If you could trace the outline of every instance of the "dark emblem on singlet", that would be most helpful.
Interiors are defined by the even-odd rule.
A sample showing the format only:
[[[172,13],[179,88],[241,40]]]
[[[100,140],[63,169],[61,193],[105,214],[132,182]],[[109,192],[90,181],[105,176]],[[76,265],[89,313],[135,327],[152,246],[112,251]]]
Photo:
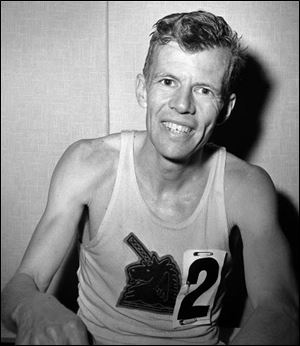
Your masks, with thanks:
[[[120,295],[117,305],[118,306],[143,310],[159,313],[172,314],[174,308],[177,295],[180,289],[181,279],[180,269],[171,255],[167,255],[160,257],[153,251],[150,252],[138,238],[131,232],[124,240],[138,256],[140,260],[129,265],[125,269],[127,283]]]

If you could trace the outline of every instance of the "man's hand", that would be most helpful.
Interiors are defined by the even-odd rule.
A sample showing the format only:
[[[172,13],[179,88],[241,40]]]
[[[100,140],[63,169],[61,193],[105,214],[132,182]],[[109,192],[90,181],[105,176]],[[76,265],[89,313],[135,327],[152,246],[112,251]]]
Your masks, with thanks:
[[[15,310],[13,316],[17,326],[17,332],[15,344],[20,345],[88,345],[88,335],[86,327],[77,315],[62,305],[55,297],[48,294],[38,293],[22,302]]]

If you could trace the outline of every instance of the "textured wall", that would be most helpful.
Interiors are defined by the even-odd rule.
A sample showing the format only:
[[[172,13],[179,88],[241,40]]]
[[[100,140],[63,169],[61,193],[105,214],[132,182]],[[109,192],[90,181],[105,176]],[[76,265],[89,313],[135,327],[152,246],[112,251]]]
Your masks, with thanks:
[[[107,128],[107,87],[106,2],[81,1],[69,2],[31,1],[1,1],[1,70],[2,74],[1,89],[1,243],[1,287],[5,284],[16,268],[23,254],[34,228],[44,209],[51,175],[57,160],[69,144],[83,137],[94,137],[106,134]]]
[[[34,228],[44,210],[50,178],[56,162],[68,145],[81,138],[95,137],[129,128],[145,129],[145,112],[136,104],[134,87],[136,74],[141,72],[148,47],[148,39],[152,26],[157,19],[172,12],[195,10],[201,8],[223,16],[234,29],[243,36],[245,44],[249,46],[250,57],[246,73],[249,81],[244,83],[241,95],[242,102],[237,106],[237,110],[218,138],[238,155],[264,167],[270,174],[284,199],[284,207],[292,218],[299,212],[299,161],[298,156],[299,136],[299,108],[298,99],[299,88],[298,47],[299,33],[298,1],[288,1],[108,1],[1,1],[1,231],[1,288],[13,274],[24,252]]]

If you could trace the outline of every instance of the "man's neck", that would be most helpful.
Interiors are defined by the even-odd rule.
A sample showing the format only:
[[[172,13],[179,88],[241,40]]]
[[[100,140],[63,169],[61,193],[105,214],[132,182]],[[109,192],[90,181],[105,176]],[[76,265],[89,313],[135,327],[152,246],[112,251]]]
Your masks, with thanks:
[[[135,165],[137,177],[143,184],[147,184],[149,189],[151,189],[156,195],[168,192],[176,192],[184,188],[187,184],[191,186],[193,185],[193,181],[199,180],[199,176],[201,176],[201,171],[204,172],[204,162],[206,161],[204,158],[203,150],[199,151],[194,155],[183,161],[175,161],[164,157],[156,151],[149,139],[146,138],[138,149],[135,156]]]

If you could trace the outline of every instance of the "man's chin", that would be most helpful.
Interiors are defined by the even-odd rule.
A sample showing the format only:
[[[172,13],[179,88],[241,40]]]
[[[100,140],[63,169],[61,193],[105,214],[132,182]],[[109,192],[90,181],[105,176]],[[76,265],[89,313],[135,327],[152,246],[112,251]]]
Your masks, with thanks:
[[[197,155],[197,151],[194,151],[185,153],[181,152],[163,153],[162,155],[164,159],[172,163],[181,164],[185,164],[191,160],[193,156]]]

